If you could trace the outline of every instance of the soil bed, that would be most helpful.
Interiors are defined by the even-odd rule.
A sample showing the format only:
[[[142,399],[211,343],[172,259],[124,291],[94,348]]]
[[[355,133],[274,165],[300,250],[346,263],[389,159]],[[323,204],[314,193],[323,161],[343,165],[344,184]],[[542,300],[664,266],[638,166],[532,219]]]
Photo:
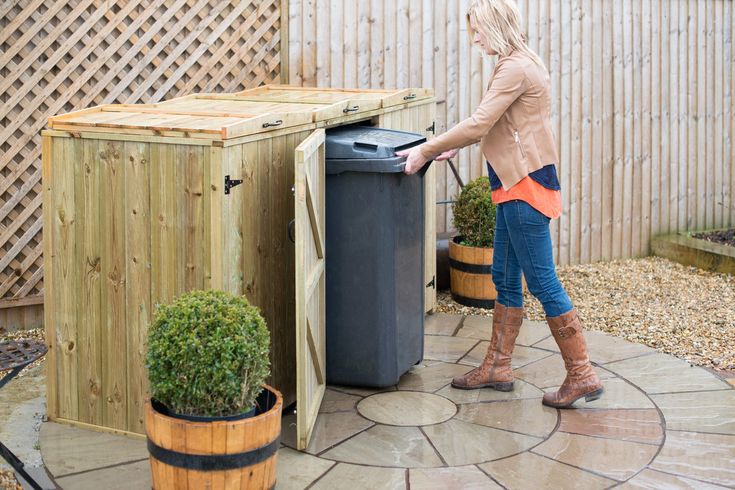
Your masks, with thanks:
[[[692,234],[692,238],[702,239],[719,244],[731,246],[735,247],[735,229],[728,230],[719,230],[715,231]]]

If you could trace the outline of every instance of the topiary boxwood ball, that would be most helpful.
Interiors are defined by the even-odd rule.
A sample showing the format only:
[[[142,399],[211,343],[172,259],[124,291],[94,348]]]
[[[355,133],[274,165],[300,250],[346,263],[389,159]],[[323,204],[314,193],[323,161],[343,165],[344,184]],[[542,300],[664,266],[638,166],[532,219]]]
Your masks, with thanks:
[[[496,216],[496,207],[492,200],[492,193],[488,177],[482,176],[468,183],[461,191],[452,208],[454,225],[462,239],[461,244],[467,246],[474,247],[489,248],[493,246]]]
[[[214,417],[230,416],[245,413],[254,407],[255,401],[269,372],[269,332],[259,310],[244,299],[221,291],[194,291],[178,296],[171,305],[159,305],[148,334],[147,363],[151,396],[171,411],[179,414]]]

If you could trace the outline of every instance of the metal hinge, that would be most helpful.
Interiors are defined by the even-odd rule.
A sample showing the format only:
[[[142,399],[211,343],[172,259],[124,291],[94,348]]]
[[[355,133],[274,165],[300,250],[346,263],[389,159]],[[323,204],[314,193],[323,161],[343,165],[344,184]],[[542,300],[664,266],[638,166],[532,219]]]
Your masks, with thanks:
[[[432,276],[432,280],[426,285],[426,288],[432,287],[430,288],[436,289],[435,276]]]
[[[432,134],[435,134],[435,129],[436,131],[435,125],[435,121],[433,121],[431,126],[427,128],[426,129],[427,132],[432,132]]]
[[[229,174],[225,176],[224,190],[224,194],[230,194],[230,189],[236,186],[241,184],[243,181],[240,179],[231,179]]]

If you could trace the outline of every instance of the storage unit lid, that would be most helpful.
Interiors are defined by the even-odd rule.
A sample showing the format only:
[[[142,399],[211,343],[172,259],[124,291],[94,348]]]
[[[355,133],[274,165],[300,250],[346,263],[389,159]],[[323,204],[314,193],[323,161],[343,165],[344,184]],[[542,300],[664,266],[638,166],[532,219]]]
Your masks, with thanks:
[[[396,157],[395,152],[415,146],[426,141],[424,136],[414,133],[363,126],[352,125],[335,128],[327,131],[325,149],[325,165],[327,174],[335,174],[348,171],[390,173],[403,172],[405,157]]]
[[[50,128],[71,131],[86,131],[131,134],[146,134],[162,136],[216,139],[225,139],[277,129],[312,123],[312,114],[307,111],[295,111],[287,112],[280,107],[281,112],[247,111],[247,108],[234,105],[216,107],[203,105],[199,107],[160,104],[119,104],[98,106],[62,115],[49,117],[48,123]]]
[[[207,110],[215,112],[235,109],[254,114],[289,114],[296,113],[305,114],[309,122],[317,122],[375,110],[380,108],[380,100],[368,100],[354,101],[348,98],[333,97],[329,100],[316,101],[315,99],[297,101],[281,100],[264,96],[243,96],[235,94],[198,94],[170,100],[159,104],[160,106],[168,108]]]
[[[316,88],[281,85],[267,85],[233,94],[195,94],[153,104],[111,104],[98,106],[66,114],[49,117],[49,128],[70,131],[86,131],[122,134],[135,134],[212,139],[226,139],[323,121],[339,124],[343,118],[433,96],[433,89],[366,90],[358,89]]]
[[[379,102],[379,108],[383,108],[432,97],[434,93],[433,89],[421,88],[391,89],[359,89],[306,87],[272,84],[242,91],[235,94],[241,97],[251,99],[287,102],[316,103],[328,103],[344,101],[352,101],[356,106],[360,103]]]

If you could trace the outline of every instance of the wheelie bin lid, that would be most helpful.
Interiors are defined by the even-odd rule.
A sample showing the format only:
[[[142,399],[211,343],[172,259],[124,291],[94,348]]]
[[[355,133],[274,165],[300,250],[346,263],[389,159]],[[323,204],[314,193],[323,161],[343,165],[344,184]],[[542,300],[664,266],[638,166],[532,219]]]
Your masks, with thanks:
[[[367,126],[344,126],[328,130],[326,134],[325,155],[326,174],[337,174],[348,171],[384,173],[394,173],[403,172],[405,157],[396,157],[395,152],[415,146],[426,141],[425,137],[416,133],[378,128]]]

